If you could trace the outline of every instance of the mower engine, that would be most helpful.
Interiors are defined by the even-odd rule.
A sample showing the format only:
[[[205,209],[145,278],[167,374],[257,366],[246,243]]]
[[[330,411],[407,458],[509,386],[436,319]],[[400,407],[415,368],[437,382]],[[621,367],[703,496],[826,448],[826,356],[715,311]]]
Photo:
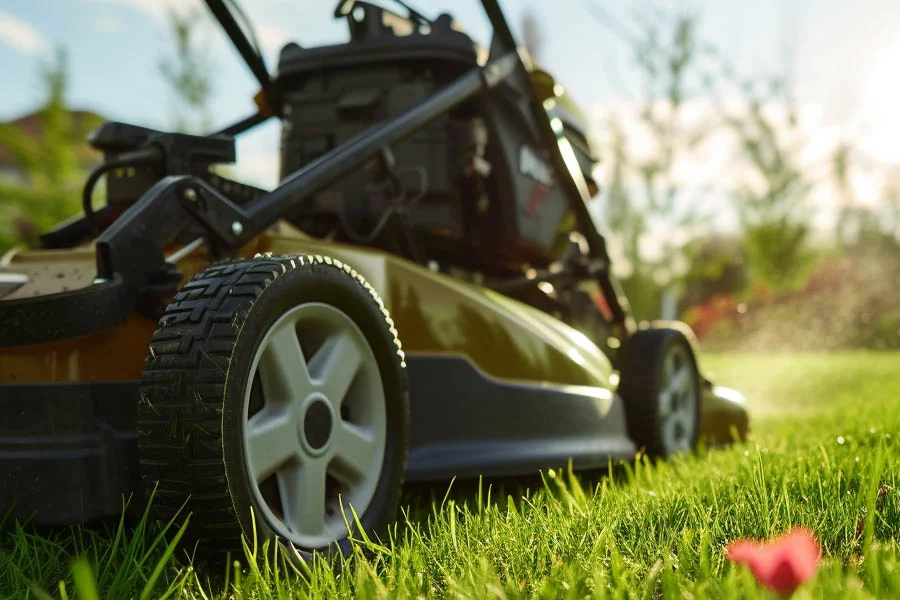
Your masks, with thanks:
[[[364,244],[456,266],[506,270],[521,273],[521,263],[548,264],[567,206],[524,100],[529,95],[515,88],[523,83],[510,79],[431,121],[379,159],[298,205],[289,218],[310,234]],[[335,14],[347,20],[352,38],[345,44],[306,48],[291,43],[282,50],[278,67],[278,81],[282,94],[283,133],[281,147],[281,176],[287,177],[381,121],[400,115],[485,60],[485,54],[447,13],[432,20],[412,11],[407,18],[367,2],[355,1]],[[397,247],[398,240],[407,240],[407,247]]]

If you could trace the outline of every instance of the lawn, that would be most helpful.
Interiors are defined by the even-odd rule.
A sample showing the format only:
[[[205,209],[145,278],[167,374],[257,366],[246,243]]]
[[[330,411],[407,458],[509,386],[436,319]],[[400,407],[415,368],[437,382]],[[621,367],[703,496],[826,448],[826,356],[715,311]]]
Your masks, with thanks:
[[[900,353],[847,352],[816,355],[714,355],[704,362],[719,382],[747,393],[754,416],[752,441],[736,447],[706,451],[653,467],[643,463],[613,469],[609,476],[570,477],[565,469],[544,474],[525,491],[508,482],[467,486],[457,482],[450,490],[431,490],[436,499],[432,506],[425,491],[416,489],[390,543],[359,543],[355,562],[338,575],[322,562],[296,571],[284,564],[255,566],[213,572],[183,561],[184,549],[167,548],[158,536],[159,525],[58,532],[40,537],[21,530],[6,534],[0,542],[0,596],[89,598],[96,585],[102,598],[140,597],[207,598],[355,597],[600,598],[769,598],[746,570],[724,559],[723,547],[737,538],[777,536],[796,524],[809,527],[819,539],[824,559],[816,577],[799,589],[795,598],[900,598],[900,452]]]

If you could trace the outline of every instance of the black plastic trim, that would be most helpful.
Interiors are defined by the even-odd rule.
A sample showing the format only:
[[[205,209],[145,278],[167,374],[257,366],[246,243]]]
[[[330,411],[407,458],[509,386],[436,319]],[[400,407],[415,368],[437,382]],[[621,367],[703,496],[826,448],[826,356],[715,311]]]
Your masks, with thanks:
[[[406,360],[410,384],[411,414],[411,435],[407,474],[407,481],[438,481],[453,477],[465,478],[535,474],[541,469],[565,466],[571,458],[575,469],[605,468],[610,460],[629,460],[638,450],[626,434],[624,406],[620,398],[611,392],[598,389],[595,395],[586,394],[584,389],[540,384],[512,383],[495,380],[484,375],[465,357],[456,355],[408,355]]]
[[[637,450],[625,433],[624,405],[611,391],[611,399],[544,384],[533,385],[503,382],[484,376],[466,357],[407,355],[411,397],[411,441],[405,479],[411,482],[442,481],[452,477],[466,478],[536,474],[540,469],[565,466],[571,458],[574,469],[605,468],[610,460],[630,460]],[[31,520],[36,525],[52,526],[83,523],[120,514],[125,500],[139,487],[136,426],[139,381],[32,384],[1,384],[0,390],[5,418],[0,423],[0,514],[8,514],[13,521]]]
[[[111,329],[124,321],[134,308],[134,299],[126,292],[121,275],[116,274],[111,280],[71,291],[13,300],[0,300],[0,347],[13,347],[58,341],[97,333]]]
[[[16,384],[0,384],[0,396],[4,417],[0,422],[0,515],[9,516],[7,523],[29,521],[41,527],[85,523],[121,514],[124,502],[138,485],[137,469],[136,418],[139,382],[99,382]]]

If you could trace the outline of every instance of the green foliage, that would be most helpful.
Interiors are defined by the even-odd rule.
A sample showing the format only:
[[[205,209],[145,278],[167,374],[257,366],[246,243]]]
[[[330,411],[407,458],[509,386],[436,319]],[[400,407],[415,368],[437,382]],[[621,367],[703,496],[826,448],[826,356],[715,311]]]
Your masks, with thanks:
[[[193,10],[183,15],[174,10],[169,10],[169,19],[174,45],[174,57],[163,58],[159,64],[160,73],[166,82],[170,85],[176,101],[176,107],[173,111],[172,129],[178,132],[205,133],[210,127],[209,101],[213,90],[211,75],[212,70],[208,58],[196,43],[197,24],[202,15],[201,11]]]
[[[78,123],[74,122],[65,98],[68,76],[67,54],[63,48],[58,48],[54,62],[43,67],[40,76],[45,89],[45,101],[37,113],[42,129],[41,136],[35,137],[12,123],[0,123],[0,142],[12,155],[23,178],[21,181],[0,179],[0,251],[16,244],[34,245],[38,233],[80,212],[80,193],[85,170],[79,165],[79,152],[84,153],[84,135],[99,123],[99,119],[89,115]]]
[[[41,126],[41,133],[37,136],[14,123],[0,123],[0,144],[13,156],[20,178],[0,178],[0,253],[16,245],[35,247],[39,234],[81,213],[81,194],[88,164],[101,158],[90,151],[84,141],[88,133],[103,123],[101,117],[87,113],[74,113],[65,101],[69,72],[65,48],[58,48],[52,63],[42,66],[39,75],[45,91],[43,103],[36,113]],[[209,128],[208,104],[212,89],[210,65],[197,47],[195,35],[198,13],[194,12],[184,16],[171,12],[171,20],[175,45],[175,58],[161,61],[160,70],[173,89],[180,108],[175,113],[175,129],[181,131],[192,131]]]
[[[739,313],[734,298],[719,298],[690,310],[685,317],[697,332],[705,348],[748,351],[798,351],[858,348],[882,349],[900,349],[900,306],[897,301],[900,296],[900,247],[877,241],[850,247],[823,260],[801,289],[791,292],[782,292],[766,297],[748,297]]]
[[[706,237],[698,237],[688,243],[686,252],[690,258],[690,265],[683,279],[684,293],[684,303],[689,306],[703,304],[716,296],[740,294],[749,286],[749,279],[746,253],[742,240],[729,236],[711,235]]]
[[[741,354],[705,356],[704,364],[717,382],[746,392],[754,416],[752,441],[727,449],[706,451],[655,465],[643,460],[614,468],[610,475],[572,476],[565,468],[546,472],[541,479],[501,484],[456,482],[449,490],[434,487],[431,496],[420,490],[385,540],[355,540],[352,561],[340,561],[336,568],[321,559],[297,566],[284,553],[273,559],[250,542],[241,561],[228,566],[226,574],[192,566],[188,547],[167,558],[177,535],[170,530],[167,543],[158,541],[162,528],[141,518],[135,531],[123,523],[107,532],[75,528],[49,538],[33,535],[20,528],[0,538],[0,590],[43,598],[37,591],[74,588],[73,561],[87,556],[100,597],[139,597],[149,589],[152,597],[189,598],[508,598],[648,598],[659,597],[772,598],[744,569],[725,560],[724,545],[741,537],[767,538],[804,524],[819,538],[824,558],[818,574],[797,593],[808,598],[885,598],[900,595],[900,460],[897,449],[900,420],[900,378],[893,353],[847,352],[831,354]],[[165,565],[156,584],[151,577],[159,564]]]
[[[622,285],[629,296],[635,316],[639,319],[653,319],[659,316],[662,290],[682,280],[687,270],[692,240],[706,228],[712,215],[699,209],[695,198],[689,198],[683,182],[678,180],[676,172],[680,159],[703,145],[714,131],[708,122],[690,123],[685,112],[690,95],[701,85],[698,76],[707,60],[698,38],[696,17],[688,14],[651,16],[652,8],[647,6],[638,37],[629,39],[642,80],[643,92],[638,111],[638,126],[650,148],[641,158],[632,153],[624,121],[614,116],[606,122],[608,142],[602,150],[602,159],[608,174],[602,201],[602,218],[620,248],[624,263],[616,265],[621,274]],[[661,223],[676,234],[657,239],[662,247],[651,257],[644,246],[651,228]]]
[[[814,186],[809,174],[799,165],[796,153],[790,150],[785,139],[796,134],[796,119],[791,116],[783,126],[788,128],[787,134],[778,132],[779,125],[765,112],[763,99],[752,97],[748,103],[748,110],[744,115],[727,117],[726,122],[737,133],[747,165],[752,169],[754,183],[743,182],[736,195],[736,202],[743,229],[753,283],[779,289],[790,289],[801,284],[808,273],[814,257],[808,249],[808,241],[811,231],[810,219],[812,215],[807,199]]]
[[[790,82],[782,78],[760,81],[745,78],[716,46],[703,39],[697,14],[675,13],[651,5],[635,11],[633,20],[617,21],[597,2],[588,2],[600,22],[626,42],[635,55],[642,81],[639,117],[626,122],[615,118],[606,123],[606,143],[601,156],[607,172],[602,215],[624,259],[618,266],[625,289],[631,292],[637,318],[655,318],[661,289],[674,282],[682,291],[683,301],[692,302],[715,293],[735,293],[733,282],[715,279],[725,275],[730,254],[717,259],[696,254],[704,245],[710,216],[695,209],[704,191],[696,181],[699,196],[687,198],[685,182],[676,181],[677,166],[714,136],[736,143],[736,155],[714,187],[734,190],[718,205],[736,209],[740,224],[742,284],[748,288],[787,291],[802,287],[822,251],[812,244],[814,208],[810,203],[815,189],[825,181],[816,166],[801,162],[807,140],[791,98]],[[885,200],[876,210],[858,205],[849,182],[855,148],[847,141],[832,156],[832,176],[844,205],[838,220],[838,239],[889,247],[900,235],[900,202],[891,200],[891,185],[885,189]],[[689,127],[682,115],[687,102],[698,99],[712,103],[705,120]],[[662,243],[659,260],[650,260],[641,246],[652,235]],[[645,147],[642,160],[629,152],[634,141]],[[659,235],[653,225],[662,222],[673,235]],[[705,264],[692,266],[699,258]]]

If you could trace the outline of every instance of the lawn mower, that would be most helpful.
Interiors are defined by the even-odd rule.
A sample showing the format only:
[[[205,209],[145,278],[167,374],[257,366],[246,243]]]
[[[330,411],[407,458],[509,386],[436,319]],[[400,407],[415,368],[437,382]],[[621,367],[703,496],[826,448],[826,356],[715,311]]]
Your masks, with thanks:
[[[360,0],[339,1],[333,16],[347,22],[350,40],[316,48],[287,43],[270,74],[246,19],[232,0],[205,1],[260,85],[254,114],[209,136],[168,132],[108,121],[88,137],[105,158],[85,182],[83,211],[43,234],[38,249],[8,251],[0,266],[0,507],[8,520],[52,526],[89,522],[121,513],[127,497],[150,498],[150,513],[163,520],[190,513],[188,536],[211,553],[239,549],[243,538],[276,539],[301,553],[341,551],[354,531],[379,532],[396,517],[402,484],[465,478],[518,476],[570,463],[575,470],[600,468],[644,454],[658,459],[747,437],[748,415],[743,397],[702,375],[696,340],[684,323],[637,324],[612,271],[605,238],[587,207],[598,190],[592,175],[598,162],[569,95],[519,47],[496,0],[481,1],[494,33],[488,50],[475,43],[448,13],[432,18],[399,1],[388,7]],[[236,181],[221,167],[236,162],[235,137],[272,117],[281,122],[280,183],[270,191]],[[94,187],[105,176],[105,202],[94,206]]]

